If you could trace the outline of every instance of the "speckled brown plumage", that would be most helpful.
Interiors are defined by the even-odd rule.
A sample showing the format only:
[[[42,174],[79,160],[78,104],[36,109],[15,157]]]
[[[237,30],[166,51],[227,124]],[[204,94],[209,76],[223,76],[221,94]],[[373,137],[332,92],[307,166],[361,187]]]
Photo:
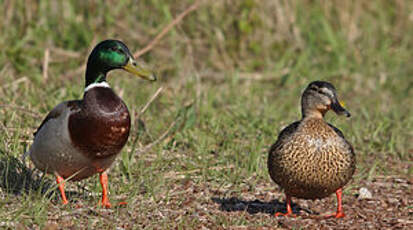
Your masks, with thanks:
[[[298,198],[312,199],[323,198],[335,192],[338,188],[343,187],[351,178],[355,170],[354,153],[350,145],[331,127],[321,119],[308,118],[302,121],[294,123],[285,129],[287,131],[280,134],[280,139],[273,146],[270,151],[268,165],[270,172],[271,178],[284,189],[286,193]]]
[[[275,144],[270,148],[268,162],[269,173],[271,177],[285,192],[287,196],[308,199],[318,199],[326,197],[346,185],[351,178],[355,170],[355,155],[352,146],[346,141],[342,132],[330,124],[326,123],[323,119],[324,114],[330,109],[333,109],[336,113],[350,116],[348,112],[339,104],[335,93],[335,89],[331,84],[324,82],[313,82],[307,88],[303,94],[302,101],[303,118],[299,121],[293,123],[281,131]]]

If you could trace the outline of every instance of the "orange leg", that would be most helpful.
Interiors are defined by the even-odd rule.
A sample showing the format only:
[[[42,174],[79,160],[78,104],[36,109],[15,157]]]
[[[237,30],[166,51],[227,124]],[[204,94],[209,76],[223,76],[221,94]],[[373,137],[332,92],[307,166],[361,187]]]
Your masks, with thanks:
[[[102,188],[102,199],[101,203],[103,207],[108,208],[112,207],[111,206],[110,202],[109,202],[107,189],[108,181],[108,177],[106,172],[102,172],[100,175],[100,181]]]
[[[63,178],[60,176],[56,175],[56,181],[58,185],[61,195],[63,204],[67,204],[68,202],[65,194],[64,187],[65,182]]]
[[[275,213],[275,217],[282,216],[288,216],[293,217],[297,216],[293,214],[291,206],[291,196],[287,194],[286,195],[286,207],[287,211],[286,213],[278,212]]]
[[[336,192],[337,200],[337,212],[334,214],[327,215],[324,217],[329,218],[333,217],[337,218],[341,218],[345,217],[345,215],[343,211],[342,204],[342,188],[338,188]]]

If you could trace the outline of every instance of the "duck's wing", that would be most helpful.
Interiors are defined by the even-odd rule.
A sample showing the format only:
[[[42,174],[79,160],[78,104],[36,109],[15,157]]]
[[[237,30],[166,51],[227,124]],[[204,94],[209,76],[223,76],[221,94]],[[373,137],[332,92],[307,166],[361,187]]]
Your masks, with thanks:
[[[36,136],[45,125],[46,124],[50,121],[54,119],[56,119],[63,115],[67,110],[71,110],[69,112],[74,113],[72,112],[80,111],[81,105],[81,101],[77,100],[74,100],[70,101],[66,101],[61,103],[51,110],[34,133],[33,134],[36,139]],[[31,148],[23,154],[22,161],[24,161],[26,157],[30,155],[31,153]]]
[[[339,129],[332,125],[333,124],[328,123],[328,124],[336,133],[336,134],[342,138],[348,146],[349,149],[353,155],[355,154],[354,151],[353,146],[345,139],[344,135]]]
[[[65,111],[69,109],[72,113],[73,112],[80,110],[80,101],[78,100],[74,100],[70,101],[66,101],[61,103],[51,110],[44,120],[42,122],[36,131],[33,134],[35,138],[36,136],[36,135],[46,123],[52,119],[55,119],[62,115]]]
[[[297,129],[300,123],[301,122],[297,121],[289,125],[281,131],[276,142],[271,146],[270,151],[271,152],[272,152],[283,143],[285,142],[285,140],[289,138]]]
[[[333,124],[328,123],[328,124],[336,133],[338,135],[344,139],[345,139],[344,135],[339,129],[332,125]]]

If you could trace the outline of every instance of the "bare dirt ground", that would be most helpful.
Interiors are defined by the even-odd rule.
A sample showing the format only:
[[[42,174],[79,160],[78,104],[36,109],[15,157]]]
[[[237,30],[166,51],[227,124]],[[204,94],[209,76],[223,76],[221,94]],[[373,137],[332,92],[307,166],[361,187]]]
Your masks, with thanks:
[[[344,200],[344,209],[347,216],[342,219],[322,219],[322,215],[335,211],[336,205],[336,201],[333,195],[326,199],[313,201],[294,199],[293,211],[301,213],[298,218],[273,217],[273,214],[277,211],[284,210],[284,204],[279,201],[284,198],[283,193],[264,193],[258,189],[256,193],[247,193],[237,197],[222,198],[223,194],[218,191],[212,199],[215,202],[209,206],[208,210],[213,210],[214,215],[245,215],[247,219],[252,219],[258,216],[264,216],[264,218],[270,218],[279,223],[282,228],[327,229],[406,229],[413,228],[413,196],[412,181],[400,178],[386,177],[384,178],[378,178],[371,181],[362,181],[359,186],[347,190]],[[364,187],[371,191],[374,196],[370,199],[358,199],[358,192],[360,187]],[[273,227],[277,225],[266,225],[265,227]],[[269,185],[262,185],[265,187],[271,186]]]
[[[324,215],[333,213],[336,208],[336,199],[334,194],[323,200],[306,200],[293,198],[293,211],[299,216],[295,218],[287,217],[274,217],[274,212],[285,211],[284,194],[272,181],[251,177],[239,184],[220,184],[215,181],[199,181],[199,177],[194,175],[190,178],[176,177],[171,177],[167,188],[155,198],[148,198],[147,193],[143,188],[126,206],[107,209],[100,208],[92,205],[100,198],[100,194],[88,194],[84,192],[74,192],[80,188],[74,183],[69,183],[67,193],[72,202],[67,206],[62,206],[59,199],[52,199],[48,206],[46,228],[53,229],[79,229],[79,223],[84,223],[87,228],[97,228],[102,223],[106,226],[116,226],[120,229],[133,229],[150,228],[169,229],[174,226],[178,228],[183,223],[191,223],[185,228],[190,229],[413,229],[413,178],[405,176],[376,176],[370,179],[355,179],[345,187],[343,199],[344,210],[346,217],[342,219],[324,219]],[[371,192],[372,197],[367,199],[359,199],[360,188],[365,188]],[[113,205],[125,198],[128,194],[117,196],[113,193],[112,200]],[[29,229],[22,225],[14,225],[21,229]],[[20,187],[17,191],[25,191]],[[13,205],[12,202],[5,205]]]
[[[346,191],[352,195],[346,195],[344,199],[344,208],[347,216],[343,219],[322,219],[323,215],[334,211],[336,203],[335,199],[333,195],[326,199],[314,201],[302,200],[295,200],[295,204],[293,210],[300,213],[298,218],[273,217],[272,215],[277,211],[284,210],[284,204],[279,202],[279,198],[271,200],[268,195],[259,194],[255,194],[256,199],[249,199],[233,197],[228,199],[218,199],[217,203],[221,212],[227,212],[227,215],[238,215],[234,211],[245,211],[252,218],[257,215],[263,215],[267,214],[269,218],[273,218],[277,220],[281,227],[289,229],[293,228],[326,229],[381,229],[390,228],[394,229],[413,228],[413,211],[411,207],[413,204],[413,199],[412,182],[404,179],[387,177],[375,179],[372,182],[366,181],[361,182],[360,187],[364,187],[371,191],[373,195],[372,199],[357,199],[358,190],[357,186]],[[273,193],[270,197],[283,197],[282,193]]]
[[[184,218],[191,218],[196,220],[196,229],[413,229],[413,180],[388,176],[376,178],[370,181],[361,181],[358,185],[345,190],[343,202],[346,217],[342,219],[324,219],[323,215],[333,213],[336,208],[336,199],[334,195],[322,200],[301,200],[293,199],[293,211],[300,215],[296,218],[274,217],[274,213],[278,211],[285,211],[284,198],[283,193],[276,189],[274,184],[269,182],[255,185],[254,188],[246,186],[241,193],[237,192],[231,192],[231,188],[214,188],[205,184],[201,186],[189,180],[179,182],[170,192],[168,202],[157,203],[153,201],[136,200],[141,202],[147,207],[153,207],[157,206],[162,208],[151,210],[147,213],[130,213],[127,221],[119,220],[126,229],[135,228],[137,223],[142,227],[152,225],[146,221],[154,222],[161,221],[166,218],[178,222]],[[373,195],[371,199],[359,199],[358,194],[361,187],[367,188]],[[98,215],[110,215],[110,213],[99,213]],[[244,220],[237,223],[232,221],[240,219]]]

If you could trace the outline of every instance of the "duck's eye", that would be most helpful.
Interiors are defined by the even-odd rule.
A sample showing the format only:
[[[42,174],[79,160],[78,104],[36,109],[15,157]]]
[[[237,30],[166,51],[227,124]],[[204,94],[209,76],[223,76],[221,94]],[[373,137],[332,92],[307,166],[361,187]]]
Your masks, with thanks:
[[[112,51],[120,53],[122,51],[117,47],[110,47],[109,50]]]
[[[310,90],[312,90],[318,92],[319,90],[319,88],[315,86],[310,86]]]
[[[320,88],[315,87],[311,87],[311,91],[312,90],[318,93],[326,96],[329,97],[331,96],[328,92]]]

